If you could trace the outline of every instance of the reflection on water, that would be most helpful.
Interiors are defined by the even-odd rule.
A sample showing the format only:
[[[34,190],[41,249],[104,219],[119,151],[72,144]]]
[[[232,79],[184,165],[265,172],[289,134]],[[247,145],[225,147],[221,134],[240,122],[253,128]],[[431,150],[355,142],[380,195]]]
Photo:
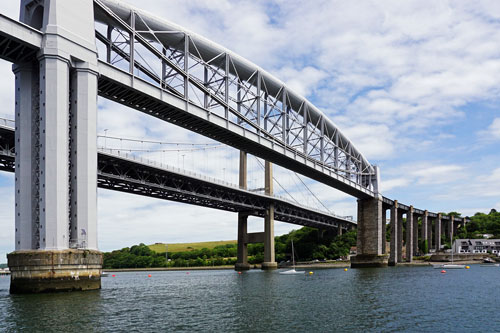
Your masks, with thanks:
[[[0,330],[15,331],[107,331],[114,330],[167,331],[301,331],[428,331],[461,330],[498,331],[500,320],[497,314],[500,269],[473,267],[469,270],[456,270],[443,274],[429,267],[403,267],[379,269],[349,269],[346,273],[341,269],[316,270],[314,275],[281,275],[276,272],[251,271],[241,274],[231,271],[154,272],[148,279],[148,272],[116,273],[116,277],[103,278],[103,289],[99,291],[29,295],[8,295],[9,279],[0,277]]]

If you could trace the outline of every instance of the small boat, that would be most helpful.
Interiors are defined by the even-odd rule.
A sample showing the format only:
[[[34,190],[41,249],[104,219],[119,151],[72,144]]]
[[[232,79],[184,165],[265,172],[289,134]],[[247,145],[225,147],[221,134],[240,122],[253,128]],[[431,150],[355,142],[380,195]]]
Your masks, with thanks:
[[[108,277],[109,275],[109,273],[107,272],[102,272],[101,275],[101,277]]]
[[[483,259],[483,263],[488,264],[493,264],[497,262],[494,259],[487,257]]]
[[[481,264],[480,267],[500,267],[500,264],[496,263],[490,263],[486,264]]]
[[[465,269],[465,266],[467,265],[459,264],[432,264],[433,268],[438,269]]]
[[[433,268],[440,269],[465,269],[466,265],[464,264],[453,264],[454,258],[454,250],[452,245],[451,252],[451,264],[433,264]],[[451,244],[453,244],[453,235],[452,233],[451,240]]]
[[[305,274],[305,271],[296,271],[295,268],[294,251],[294,249],[293,240],[291,241],[292,247],[292,258],[293,268],[289,270],[283,271],[282,270],[279,274],[285,275],[302,274],[302,275]]]

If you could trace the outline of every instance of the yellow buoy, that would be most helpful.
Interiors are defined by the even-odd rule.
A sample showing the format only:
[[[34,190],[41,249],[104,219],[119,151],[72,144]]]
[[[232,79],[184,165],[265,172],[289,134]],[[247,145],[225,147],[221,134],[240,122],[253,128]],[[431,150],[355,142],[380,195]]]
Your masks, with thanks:
[[[344,271],[348,271],[347,267],[346,269],[345,267]]]
[[[469,269],[470,269],[470,266],[467,266],[464,268]]]
[[[311,270],[309,273],[309,275],[313,275],[314,274]]]

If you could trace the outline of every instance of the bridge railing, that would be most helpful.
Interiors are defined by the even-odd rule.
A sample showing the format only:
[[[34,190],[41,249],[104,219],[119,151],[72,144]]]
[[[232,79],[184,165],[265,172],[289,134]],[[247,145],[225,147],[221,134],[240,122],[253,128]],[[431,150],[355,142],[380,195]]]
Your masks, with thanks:
[[[0,117],[0,126],[6,127],[9,128],[15,128],[15,121],[10,119]]]
[[[122,151],[118,149],[112,148],[98,147],[99,152],[140,163],[145,165],[164,170],[177,173],[177,174],[184,175],[201,180],[236,189],[241,189],[238,185],[221,180],[217,178],[211,177],[198,173],[166,164]],[[299,207],[309,210],[318,211],[318,209],[301,204],[288,198],[273,194],[272,197],[290,204]],[[352,216],[342,216],[321,210],[321,213],[335,218],[347,220],[355,222]],[[268,196],[267,194],[258,192],[258,194]]]

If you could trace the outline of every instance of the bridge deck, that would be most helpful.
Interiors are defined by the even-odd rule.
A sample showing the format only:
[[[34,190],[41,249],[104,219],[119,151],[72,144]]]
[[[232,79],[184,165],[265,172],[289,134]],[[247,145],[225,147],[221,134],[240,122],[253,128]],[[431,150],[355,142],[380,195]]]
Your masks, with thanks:
[[[39,31],[28,26],[27,25],[0,14],[0,58],[14,63],[18,63],[34,57],[40,48],[42,43],[42,33]]]
[[[191,204],[227,211],[247,213],[254,216],[264,217],[265,211],[271,202],[275,205],[275,220],[300,225],[326,229],[333,228],[355,226],[355,222],[349,219],[317,211],[311,208],[292,203],[284,199],[240,189],[229,184],[206,179],[178,169],[161,167],[147,160],[139,161],[106,153],[98,152],[98,187],[118,191]],[[15,168],[14,160],[15,154],[14,147],[14,129],[0,124],[0,170],[13,172]]]

